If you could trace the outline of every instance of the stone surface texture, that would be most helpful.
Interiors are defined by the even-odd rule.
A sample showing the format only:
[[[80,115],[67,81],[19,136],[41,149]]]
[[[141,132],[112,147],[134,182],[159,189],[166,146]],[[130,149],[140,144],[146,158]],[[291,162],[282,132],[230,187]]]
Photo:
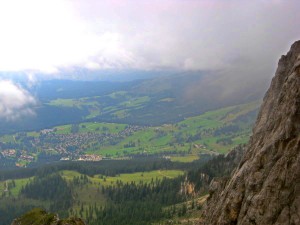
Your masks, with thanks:
[[[229,179],[214,179],[211,184],[210,196],[205,210],[203,214],[204,220],[204,224],[211,225],[267,225],[271,224],[278,225],[293,225],[300,224],[300,41],[296,41],[292,46],[289,52],[279,60],[277,71],[266,94],[253,130],[253,135],[248,144],[244,155],[238,167]]]

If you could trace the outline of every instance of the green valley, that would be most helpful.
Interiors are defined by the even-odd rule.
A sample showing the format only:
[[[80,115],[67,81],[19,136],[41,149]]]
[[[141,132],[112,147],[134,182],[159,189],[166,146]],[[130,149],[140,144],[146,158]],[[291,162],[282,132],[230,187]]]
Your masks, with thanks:
[[[33,132],[21,132],[9,135],[4,135],[0,137],[0,147],[2,150],[2,156],[7,159],[15,160],[16,165],[22,166],[38,162],[42,162],[64,160],[74,160],[95,161],[107,158],[123,158],[152,155],[155,155],[176,161],[191,161],[198,158],[200,154],[206,153],[213,154],[226,153],[235,146],[246,143],[250,137],[253,122],[257,112],[259,101],[255,101],[247,104],[238,105],[207,112],[201,115],[187,118],[180,122],[172,124],[166,124],[159,126],[144,126],[113,123],[86,122],[84,123],[64,125]]]

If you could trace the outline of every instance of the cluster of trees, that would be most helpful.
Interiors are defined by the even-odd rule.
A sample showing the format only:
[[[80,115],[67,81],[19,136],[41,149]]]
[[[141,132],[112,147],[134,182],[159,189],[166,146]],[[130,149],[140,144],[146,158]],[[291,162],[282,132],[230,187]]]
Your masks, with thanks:
[[[197,169],[191,169],[188,173],[188,180],[193,183],[195,184],[196,191],[202,191],[200,190],[206,191],[208,190],[208,186],[213,178],[216,177],[228,177],[237,166],[241,159],[242,158],[245,147],[245,145],[240,145],[236,147],[227,155],[219,155],[213,158],[199,168]]]
[[[150,171],[154,170],[163,169],[173,169],[192,170],[202,165],[206,162],[211,159],[211,155],[201,155],[201,159],[188,163],[173,162],[169,160],[163,159],[161,157],[164,153],[159,153],[153,156],[137,155],[132,159],[130,160],[105,160],[97,162],[56,162],[49,165],[35,165],[35,167],[21,168],[5,170],[0,170],[0,181],[12,179],[28,178],[34,176],[39,176],[41,177],[46,176],[54,172],[57,172],[63,170],[73,170],[78,172],[89,176],[93,176],[97,174],[102,174],[106,176],[115,176],[122,173],[129,173]],[[0,153],[0,160],[3,160]],[[168,152],[168,154],[172,154],[172,152]]]
[[[12,168],[16,168],[15,164],[16,160],[15,159],[5,158],[1,153],[0,151],[0,167],[1,171],[3,169]]]
[[[129,141],[126,145],[125,143],[123,147],[126,148],[136,147],[136,143],[133,141]]]
[[[118,181],[114,186],[102,187],[102,193],[109,199],[109,203],[104,207],[97,208],[96,206],[89,208],[86,214],[88,223],[91,225],[110,224],[130,224],[134,225],[147,224],[151,224],[162,219],[172,218],[174,214],[182,216],[186,213],[186,210],[179,209],[179,210],[173,207],[166,208],[169,206],[185,201],[188,197],[186,195],[182,195],[179,191],[184,178],[183,176],[173,179],[153,180],[149,183],[145,183],[141,182],[137,183],[133,182],[129,183],[125,183]],[[186,206],[181,208],[186,209]]]
[[[234,120],[233,121],[234,123],[238,122],[247,123],[253,123],[255,120],[257,116],[259,108],[252,110],[245,114],[243,114],[239,116]]]
[[[156,180],[152,179],[150,183],[146,183],[142,182],[138,183],[133,182],[129,183],[124,183],[119,181],[114,185],[102,188],[102,192],[114,202],[117,203],[121,203],[127,201],[142,201],[144,200],[149,201],[153,200],[160,203],[165,206],[175,204],[183,200],[183,196],[179,194],[180,185],[185,178],[181,176],[175,179],[166,179],[160,180],[156,179]]]
[[[0,181],[10,179],[25,178],[34,176],[38,175],[42,177],[57,171],[66,170],[73,170],[78,172],[89,176],[93,176],[97,174],[102,174],[106,176],[115,176],[122,173],[130,173],[148,171],[156,170],[161,169],[179,169],[186,166],[182,163],[174,162],[164,159],[159,158],[154,156],[155,157],[139,157],[129,160],[105,160],[97,162],[74,162],[70,161],[64,162],[56,162],[49,165],[44,165],[40,166],[34,165],[35,167],[24,168],[7,170],[0,170]]]
[[[223,134],[227,135],[226,134],[238,133],[236,132],[240,131],[240,127],[238,125],[234,125],[230,124],[231,125],[224,126],[219,128],[214,131],[213,135],[216,136],[225,135]]]
[[[18,217],[28,211],[35,207],[35,205],[30,203],[31,202],[25,202],[24,199],[20,198],[6,198],[5,201],[2,199],[1,198],[0,205],[0,216],[1,220],[0,221],[0,225],[9,225],[12,223],[13,219]]]
[[[221,144],[227,146],[225,145],[229,145],[233,144],[233,142],[231,138],[229,137],[223,137],[225,138],[221,138],[216,141],[217,144]]]
[[[73,200],[72,195],[72,190],[68,184],[67,181],[62,178],[60,174],[56,173],[48,175],[41,177],[37,176],[30,182],[24,186],[21,190],[21,194],[28,198],[46,201],[51,201],[50,208],[51,211],[61,212],[59,213],[65,214],[64,211],[68,210],[71,205]]]
[[[45,207],[51,211],[59,213],[61,217],[68,216],[68,214],[84,217],[89,225],[108,224],[148,224],[153,223],[176,216],[183,216],[187,212],[187,208],[184,202],[190,198],[186,195],[179,192],[185,180],[183,176],[173,179],[153,180],[147,183],[125,183],[118,181],[115,185],[98,187],[99,193],[106,198],[105,206],[96,205],[84,205],[78,202],[80,209],[77,211],[70,210],[75,203],[76,196],[74,192],[75,188],[83,188],[87,185],[91,185],[91,179],[87,176],[93,176],[97,174],[110,175],[110,176],[122,173],[128,173],[154,170],[161,169],[181,169],[188,170],[188,180],[196,184],[197,190],[206,189],[209,181],[204,182],[201,175],[206,173],[210,180],[215,176],[224,174],[228,167],[227,175],[231,170],[230,164],[235,157],[230,158],[219,156],[208,162],[207,161],[211,158],[203,156],[200,160],[189,163],[174,163],[167,160],[163,160],[156,158],[139,158],[131,160],[91,162],[59,163],[38,168],[32,168],[9,171],[0,171],[0,178],[5,177],[11,179],[19,177],[28,177],[35,176],[29,183],[22,188],[21,195],[17,197],[9,196],[1,199],[0,208],[0,215],[3,210],[11,221],[2,224],[8,225],[17,216],[34,207]],[[83,173],[67,183],[58,172],[62,170],[73,170]],[[7,206],[12,212],[6,211]]]

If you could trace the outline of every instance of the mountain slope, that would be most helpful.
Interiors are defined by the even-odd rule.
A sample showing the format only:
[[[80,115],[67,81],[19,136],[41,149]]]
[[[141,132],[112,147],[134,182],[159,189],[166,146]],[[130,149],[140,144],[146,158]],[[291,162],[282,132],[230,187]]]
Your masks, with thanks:
[[[287,55],[281,57],[275,76],[265,97],[254,129],[253,134],[241,163],[230,179],[222,182],[213,181],[211,193],[204,216],[205,218],[205,224],[229,224],[247,225],[254,224],[285,224],[289,225],[296,224],[300,224],[300,108],[300,41],[296,41],[292,46]]]
[[[80,219],[76,218],[72,218],[60,220],[57,215],[49,213],[41,209],[36,208],[38,209],[34,209],[20,217],[20,218],[14,220],[11,225],[85,225],[85,223]]]

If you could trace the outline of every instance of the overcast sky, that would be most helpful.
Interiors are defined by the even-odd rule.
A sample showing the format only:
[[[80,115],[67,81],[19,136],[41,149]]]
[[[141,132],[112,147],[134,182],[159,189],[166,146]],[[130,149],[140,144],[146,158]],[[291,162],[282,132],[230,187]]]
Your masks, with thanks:
[[[53,73],[76,66],[92,69],[105,69],[109,68],[150,70],[165,69],[196,70],[209,70],[224,69],[241,65],[254,65],[259,64],[267,66],[274,65],[281,54],[285,53],[292,42],[300,38],[300,1],[286,0],[180,0],[73,0],[66,1],[61,0],[0,0],[0,71],[40,71],[48,73]]]
[[[300,37],[300,0],[138,0],[0,0],[0,73],[13,72],[25,73],[31,79],[37,73],[44,73],[51,77],[73,68],[84,68],[92,70],[114,69],[163,70],[206,70],[214,71],[224,76],[220,79],[229,92],[235,87],[243,88],[241,81],[248,86],[250,81],[273,76],[279,56],[287,52],[291,44]],[[0,79],[0,117],[12,120],[14,115],[31,114],[30,107],[36,103],[35,99],[24,89],[11,81],[6,76],[6,80]]]

